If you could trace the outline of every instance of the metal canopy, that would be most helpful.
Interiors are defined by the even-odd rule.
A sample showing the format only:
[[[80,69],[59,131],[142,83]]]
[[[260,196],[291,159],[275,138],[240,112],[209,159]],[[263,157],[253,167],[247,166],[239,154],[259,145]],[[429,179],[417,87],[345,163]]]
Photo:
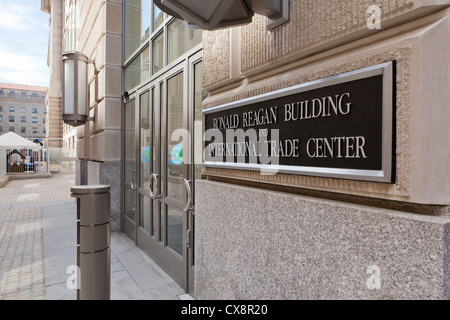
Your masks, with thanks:
[[[251,22],[254,13],[261,14],[268,17],[268,28],[272,29],[288,21],[289,19],[289,0],[210,0],[206,1],[202,0],[155,0],[154,2],[160,9],[168,14],[180,19],[187,21],[191,26],[205,30],[211,30],[245,24]]]

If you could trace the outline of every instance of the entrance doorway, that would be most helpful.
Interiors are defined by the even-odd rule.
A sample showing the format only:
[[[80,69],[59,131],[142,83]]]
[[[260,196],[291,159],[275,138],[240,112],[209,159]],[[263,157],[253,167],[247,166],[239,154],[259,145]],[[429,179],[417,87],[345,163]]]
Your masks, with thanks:
[[[202,141],[201,108],[203,99],[202,86],[202,70],[201,51],[181,62],[133,93],[125,105],[124,120],[124,167],[122,228],[126,234],[175,280],[187,292],[194,295],[195,241],[195,180],[201,177],[202,149]]]

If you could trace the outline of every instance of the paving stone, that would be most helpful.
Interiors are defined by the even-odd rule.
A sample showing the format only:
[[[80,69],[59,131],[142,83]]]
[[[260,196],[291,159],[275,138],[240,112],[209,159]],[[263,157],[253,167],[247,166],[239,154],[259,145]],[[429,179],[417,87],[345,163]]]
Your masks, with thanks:
[[[13,180],[0,189],[0,300],[76,300],[76,290],[67,289],[67,280],[70,275],[67,271],[67,266],[76,265],[76,200],[70,196],[70,189],[75,183],[72,175],[55,175],[48,179],[24,180]],[[158,299],[181,299],[184,292],[172,279],[135,245],[133,241],[121,232],[112,232],[111,237],[111,300]]]

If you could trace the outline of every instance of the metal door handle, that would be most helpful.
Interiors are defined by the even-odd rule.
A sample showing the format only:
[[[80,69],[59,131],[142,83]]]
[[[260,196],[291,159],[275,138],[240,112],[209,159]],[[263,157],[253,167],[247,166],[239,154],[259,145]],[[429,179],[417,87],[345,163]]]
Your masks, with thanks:
[[[183,212],[187,212],[195,210],[195,209],[192,205],[192,200],[191,185],[190,187],[191,182],[190,180],[184,179],[183,181],[187,192],[187,201],[185,207],[184,206]]]
[[[137,185],[132,181],[134,181],[136,177],[136,172],[138,171],[134,170],[133,170],[131,174],[130,185],[130,186],[132,190],[136,190],[137,189]]]
[[[158,195],[159,190],[158,189],[158,175],[154,173],[151,176],[151,181],[153,181],[153,185],[156,191],[154,193],[151,186],[150,189],[150,196],[152,200],[159,199],[162,197],[159,193]]]

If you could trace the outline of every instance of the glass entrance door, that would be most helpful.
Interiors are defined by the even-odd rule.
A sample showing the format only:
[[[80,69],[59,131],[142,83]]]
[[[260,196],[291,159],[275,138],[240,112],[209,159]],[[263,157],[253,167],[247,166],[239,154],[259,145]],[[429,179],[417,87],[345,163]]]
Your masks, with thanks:
[[[201,106],[202,96],[199,101],[196,91],[201,90],[201,83],[193,78],[201,79],[201,55],[195,56],[184,61],[136,92],[135,99],[125,105],[125,123],[124,169],[125,173],[124,190],[124,219],[128,228],[127,234],[135,240],[138,245],[178,283],[188,292],[193,293],[194,281],[194,202],[193,181],[200,168],[194,166],[194,149],[200,145],[200,159],[196,162],[201,165]],[[200,120],[197,126],[193,125],[195,120]],[[134,119],[135,126],[127,119]],[[199,143],[192,143],[196,137]],[[127,152],[136,156],[126,156]],[[194,115],[194,110],[200,111]]]

